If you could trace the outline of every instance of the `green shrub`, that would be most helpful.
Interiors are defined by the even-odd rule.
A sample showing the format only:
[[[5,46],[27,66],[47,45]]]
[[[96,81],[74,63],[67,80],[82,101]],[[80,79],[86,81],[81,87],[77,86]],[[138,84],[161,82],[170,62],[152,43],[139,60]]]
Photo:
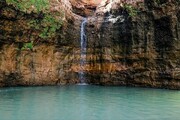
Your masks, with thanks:
[[[40,18],[32,18],[28,23],[31,28],[36,30],[39,34],[39,37],[45,39],[55,36],[56,31],[62,26],[63,22],[62,20],[63,14],[58,12],[51,12],[49,8],[50,8],[50,4],[49,0],[6,0],[7,4],[14,6],[17,9],[23,12],[28,13],[35,12],[33,13],[41,14],[42,17]]]
[[[24,43],[22,48],[20,49],[23,50],[29,49],[32,50],[33,48],[33,41],[32,41],[28,43]]]
[[[40,30],[40,32],[39,37],[44,39],[49,38],[55,36],[56,31],[61,28],[61,27],[63,23],[62,19],[55,18],[58,17],[53,15],[47,14],[46,13],[42,20],[31,20],[29,23],[29,24],[32,28],[36,30]]]
[[[123,8],[124,6],[124,9],[126,9],[130,16],[136,16],[138,11],[138,9],[137,9],[131,5],[129,4],[124,4]]]
[[[47,11],[45,10],[49,9],[49,0],[6,0],[7,4],[10,4],[14,6],[15,8],[28,13],[33,11],[34,12],[39,13],[37,12],[43,11]]]

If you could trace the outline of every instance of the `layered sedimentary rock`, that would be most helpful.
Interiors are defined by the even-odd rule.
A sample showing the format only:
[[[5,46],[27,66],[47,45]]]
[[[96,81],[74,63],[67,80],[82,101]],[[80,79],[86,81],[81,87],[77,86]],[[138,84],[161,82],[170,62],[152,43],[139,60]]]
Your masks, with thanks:
[[[65,0],[55,3],[51,5],[51,11],[59,12],[60,15],[64,10],[64,18],[58,19],[63,21],[63,27],[56,31],[56,34],[52,37],[44,39],[40,37],[40,30],[44,29],[43,25],[41,20],[45,14],[43,13],[39,14],[31,12],[32,13],[27,13],[17,10],[13,5],[7,5],[5,0],[0,2],[0,86],[5,86],[28,85],[52,85],[61,84],[71,83],[75,83],[71,72],[70,67],[73,62],[74,58],[72,59],[75,49],[79,47],[80,38],[79,33],[79,29],[81,22],[82,17],[75,14],[71,11],[71,4]],[[33,40],[33,49],[25,48],[27,49],[22,49],[24,45],[29,43]],[[37,26],[31,26],[29,22],[35,20],[39,20],[38,27],[40,28],[34,28]]]
[[[38,37],[38,30],[35,30],[28,26],[28,21],[34,19],[38,19],[39,15],[32,13],[28,14],[17,10],[12,6],[8,5],[3,1],[0,2],[0,70],[0,86],[33,85],[49,85],[74,84],[79,82],[78,72],[83,69],[87,82],[92,84],[107,85],[124,85],[137,86],[158,87],[176,89],[180,89],[180,15],[179,2],[174,0],[169,1],[167,0],[161,0],[158,2],[155,0],[146,0],[142,4],[142,0],[138,0],[138,3],[133,3],[135,7],[138,7],[137,15],[130,15],[131,9],[123,8],[121,4],[124,2],[120,0],[111,1],[109,0],[96,3],[90,2],[61,0],[53,8],[59,10],[63,8],[65,11],[64,26],[57,30],[55,36],[48,39],[42,39]],[[80,25],[82,20],[82,16],[86,16],[90,15],[86,28],[87,40],[87,54],[86,63],[83,68],[79,66],[80,58]],[[33,49],[29,49],[21,50],[23,44],[30,41],[34,41],[34,45]],[[82,10],[75,3],[84,6]]]
[[[105,85],[120,85],[141,86],[158,87],[179,88],[180,72],[180,50],[180,40],[179,35],[180,31],[179,20],[179,9],[177,1],[166,1],[158,3],[155,1],[146,0],[145,2],[138,5],[141,11],[137,15],[129,17],[127,12],[120,8],[108,11],[105,15],[97,12],[98,18],[91,17],[89,21],[88,30],[88,50],[89,57],[86,57],[89,61],[90,66],[87,72],[92,82]]]

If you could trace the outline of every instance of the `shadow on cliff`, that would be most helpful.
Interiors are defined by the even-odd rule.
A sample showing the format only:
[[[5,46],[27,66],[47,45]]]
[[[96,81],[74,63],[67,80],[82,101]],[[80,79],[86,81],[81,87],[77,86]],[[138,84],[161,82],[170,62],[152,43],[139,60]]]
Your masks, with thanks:
[[[115,74],[116,74],[116,70],[111,71],[112,68],[107,68],[112,66],[116,68],[124,66],[129,63],[127,56],[131,54],[132,50],[132,41],[131,28],[132,30],[131,18],[126,10],[122,8],[117,9],[119,10],[107,12],[104,14],[102,23],[100,27],[97,31],[98,37],[94,44],[94,52],[92,53],[97,55],[99,59],[93,64],[100,64],[100,69],[98,73],[94,72],[92,77],[89,79],[93,80],[92,83],[94,82],[99,84],[103,84],[104,82],[107,84],[114,84],[110,82],[114,81],[112,80],[108,80],[110,83],[107,82],[107,79],[111,79],[113,76],[110,75]],[[129,75],[128,71],[122,70],[120,70],[120,75],[122,79],[129,79],[130,75]],[[108,55],[107,54],[107,49],[113,50],[111,51],[116,51],[116,53],[111,52],[113,53],[111,54],[116,54],[119,56],[123,56],[117,60],[113,58],[112,55]],[[114,23],[113,24],[110,20],[109,22],[110,16],[113,16],[113,18],[120,18]],[[107,59],[107,56],[109,56],[108,57],[110,60]],[[119,66],[116,65],[118,62]],[[108,73],[108,74],[105,73],[109,72]]]

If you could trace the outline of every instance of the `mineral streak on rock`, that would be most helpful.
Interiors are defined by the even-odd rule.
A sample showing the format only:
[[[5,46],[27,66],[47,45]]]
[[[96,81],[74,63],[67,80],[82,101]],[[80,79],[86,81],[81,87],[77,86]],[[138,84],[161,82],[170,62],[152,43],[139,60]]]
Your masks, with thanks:
[[[80,58],[80,25],[82,20],[82,16],[88,16],[88,21],[86,29],[87,33],[87,47],[86,64],[83,66],[88,83],[102,85],[116,85],[139,86],[176,89],[180,89],[180,10],[178,0],[159,0],[159,3],[155,0],[140,0],[135,3],[129,3],[138,8],[137,14],[131,17],[128,10],[123,8],[124,2],[132,2],[125,0],[103,0],[96,1],[91,0],[87,1],[83,0],[57,0],[51,3],[51,12],[56,11],[57,13],[63,10],[64,14],[63,25],[56,33],[54,37],[46,39],[41,39],[39,36],[39,29],[34,29],[27,24],[31,20],[41,19],[41,14],[31,13],[25,13],[16,9],[11,5],[7,5],[5,0],[1,0],[0,3],[0,86],[19,86],[42,85],[51,85],[74,84],[79,83],[78,73],[81,68],[79,64]],[[34,40],[34,43],[33,49],[20,50],[23,44]]]

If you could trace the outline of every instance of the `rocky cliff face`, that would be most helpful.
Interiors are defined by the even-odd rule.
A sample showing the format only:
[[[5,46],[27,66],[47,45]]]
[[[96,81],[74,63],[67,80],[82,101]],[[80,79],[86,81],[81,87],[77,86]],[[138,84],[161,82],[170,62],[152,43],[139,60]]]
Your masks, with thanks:
[[[121,4],[125,1],[118,0],[113,1],[99,1],[98,3],[81,1],[80,3],[74,0],[74,1],[63,0],[51,8],[56,8],[57,10],[64,9],[65,13],[63,20],[63,26],[56,30],[56,34],[52,37],[44,39],[39,36],[39,30],[29,26],[28,21],[39,19],[41,18],[41,14],[31,13],[25,13],[16,9],[11,5],[7,5],[5,1],[0,2],[0,70],[0,86],[33,85],[46,85],[69,84],[74,84],[79,82],[78,72],[82,69],[79,64],[80,58],[80,26],[83,16],[91,15],[88,19],[88,23],[86,27],[88,41],[86,63],[83,68],[87,82],[92,84],[107,85],[124,85],[137,86],[158,87],[176,89],[180,89],[180,15],[179,2],[175,0],[161,0],[157,2],[156,0],[145,0],[142,4],[142,0],[138,0],[137,3],[133,3],[136,8],[138,8],[138,12],[128,8],[129,7],[123,8]],[[24,44],[28,42],[33,41],[33,49],[21,49]],[[86,7],[76,7],[74,4],[84,5]],[[44,25],[40,25],[41,30]]]
[[[180,48],[179,29],[179,9],[177,1],[166,1],[157,3],[156,1],[150,1],[146,0],[144,4],[139,4],[140,11],[137,15],[129,17],[128,12],[121,8],[117,9],[111,10],[102,15],[97,12],[98,18],[91,18],[88,27],[87,26],[88,31],[89,59],[88,57],[90,66],[87,70],[89,70],[88,74],[95,84],[110,85],[120,85],[141,86],[158,87],[179,88],[180,71],[180,61],[179,57],[180,53],[179,48]]]
[[[72,59],[75,50],[79,45],[79,38],[80,40],[79,32],[79,28],[81,21],[81,17],[72,13],[72,7],[69,1],[64,0],[56,3],[53,1],[49,11],[51,11],[51,14],[65,14],[58,20],[63,22],[63,26],[55,31],[55,35],[48,36],[49,34],[42,35],[47,32],[42,31],[47,29],[45,28],[52,29],[52,25],[48,26],[49,22],[44,22],[45,18],[49,13],[42,12],[38,13],[21,11],[12,5],[8,5],[5,0],[0,2],[0,66],[0,86],[14,86],[18,85],[22,86],[31,85],[52,85],[61,84],[72,83],[79,82],[72,79],[75,73],[71,73],[70,67],[74,59]],[[52,19],[54,24],[54,19],[51,18],[46,21],[52,21]],[[55,27],[59,24],[55,22]],[[30,47],[24,47],[28,45],[28,43]],[[32,21],[34,23],[31,25]],[[33,44],[30,43],[33,42]]]

